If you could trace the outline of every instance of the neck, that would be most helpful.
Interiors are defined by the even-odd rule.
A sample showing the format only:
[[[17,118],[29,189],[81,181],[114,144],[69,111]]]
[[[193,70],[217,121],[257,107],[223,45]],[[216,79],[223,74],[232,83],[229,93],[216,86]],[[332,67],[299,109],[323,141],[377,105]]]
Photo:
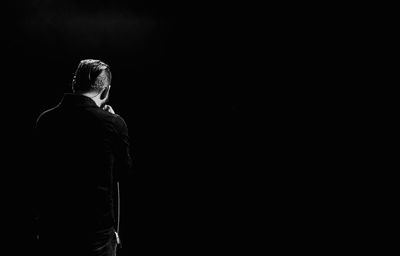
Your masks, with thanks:
[[[81,93],[77,92],[74,94],[82,95],[90,98],[95,102],[98,107],[100,107],[102,103],[102,101],[100,99],[100,93],[96,92],[89,92]]]

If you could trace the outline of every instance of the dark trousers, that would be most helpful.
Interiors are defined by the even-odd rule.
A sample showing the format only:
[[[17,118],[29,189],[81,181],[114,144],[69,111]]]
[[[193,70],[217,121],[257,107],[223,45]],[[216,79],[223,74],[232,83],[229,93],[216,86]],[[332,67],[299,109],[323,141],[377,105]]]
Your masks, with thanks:
[[[45,232],[39,236],[39,255],[43,256],[56,255],[85,256],[115,256],[116,254],[117,242],[114,228],[110,228],[90,233],[85,232],[83,233],[77,230],[73,233],[69,232],[62,232],[58,231],[50,233]]]

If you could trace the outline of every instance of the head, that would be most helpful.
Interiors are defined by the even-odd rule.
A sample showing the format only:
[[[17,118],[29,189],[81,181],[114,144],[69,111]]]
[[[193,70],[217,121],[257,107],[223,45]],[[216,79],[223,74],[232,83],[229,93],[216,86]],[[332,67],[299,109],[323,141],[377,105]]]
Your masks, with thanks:
[[[99,60],[89,59],[85,59],[80,62],[75,72],[72,83],[72,91],[77,94],[81,94],[90,97],[100,106],[104,104],[108,100],[110,87],[111,87],[111,72],[109,67],[110,66]]]

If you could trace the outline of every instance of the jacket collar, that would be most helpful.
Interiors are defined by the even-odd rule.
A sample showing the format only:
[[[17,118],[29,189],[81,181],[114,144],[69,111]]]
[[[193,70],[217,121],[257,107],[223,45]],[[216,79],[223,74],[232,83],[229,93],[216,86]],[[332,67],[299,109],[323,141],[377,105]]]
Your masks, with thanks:
[[[62,99],[60,104],[65,105],[83,106],[88,107],[98,107],[96,103],[89,97],[82,95],[70,93],[65,93]]]

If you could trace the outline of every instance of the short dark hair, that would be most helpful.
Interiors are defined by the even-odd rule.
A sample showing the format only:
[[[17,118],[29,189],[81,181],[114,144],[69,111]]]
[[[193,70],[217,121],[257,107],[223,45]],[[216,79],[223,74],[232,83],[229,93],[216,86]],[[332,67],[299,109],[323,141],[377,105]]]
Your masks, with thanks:
[[[72,83],[72,89],[75,91],[87,92],[92,91],[100,91],[106,87],[107,85],[111,83],[111,73],[109,65],[99,60],[90,59],[86,59],[80,61],[74,75]]]

